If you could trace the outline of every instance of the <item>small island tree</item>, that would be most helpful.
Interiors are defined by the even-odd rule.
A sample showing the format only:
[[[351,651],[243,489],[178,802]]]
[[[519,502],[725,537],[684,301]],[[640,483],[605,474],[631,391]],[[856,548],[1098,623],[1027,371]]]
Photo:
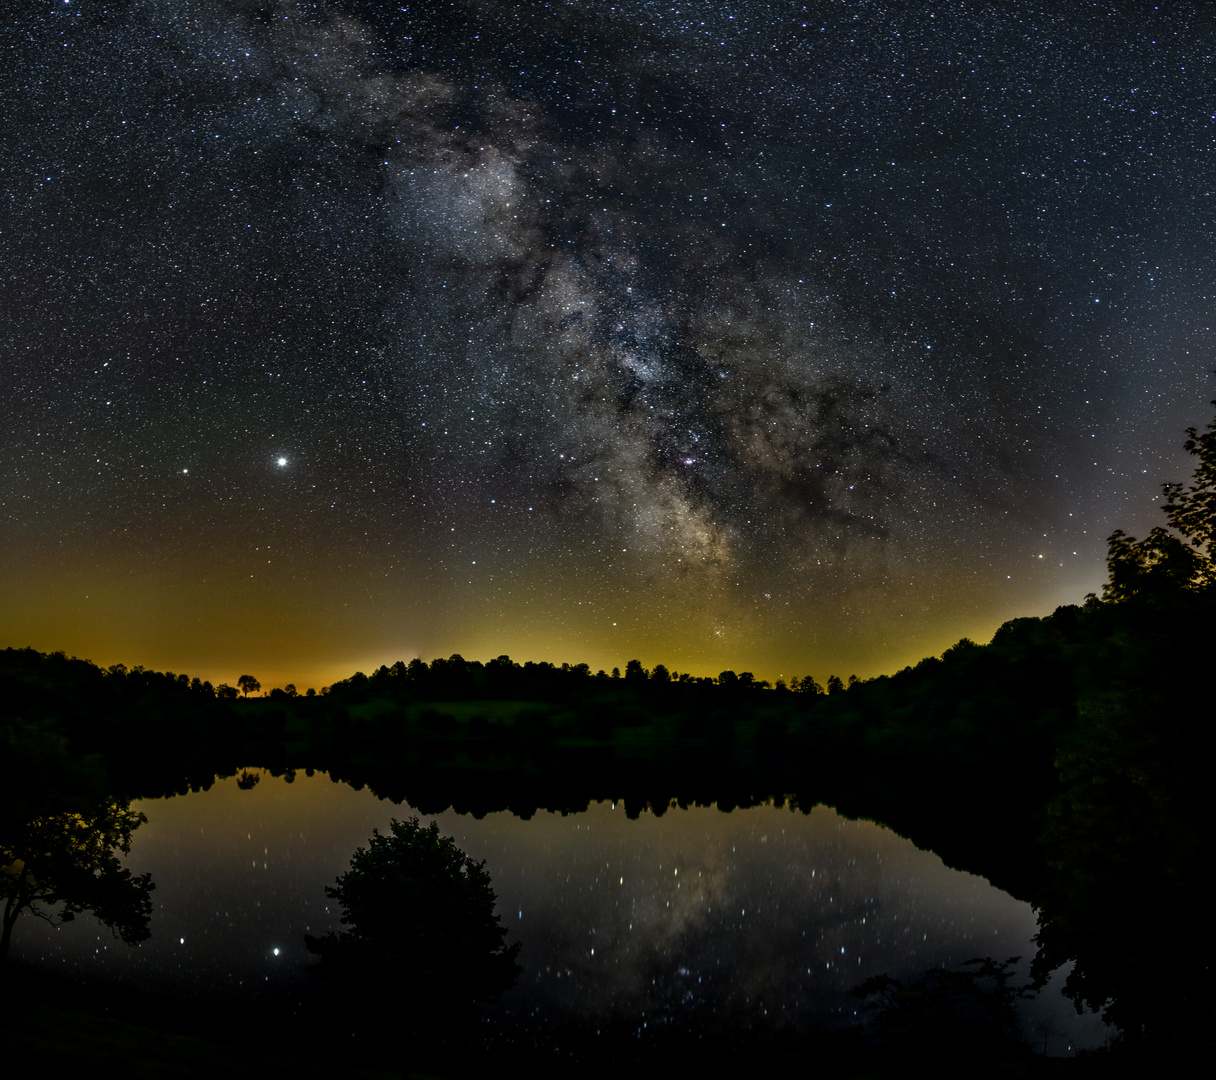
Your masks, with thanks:
[[[375,830],[368,846],[357,848],[348,871],[325,894],[341,906],[344,932],[319,937],[305,936],[308,949],[319,956],[318,975],[337,981],[356,996],[373,997],[396,1012],[406,1003],[415,1017],[428,1023],[441,1016],[457,1016],[471,1003],[492,999],[515,983],[519,943],[505,945],[506,930],[494,913],[496,897],[484,866],[461,851],[452,839],[441,834],[435,821],[424,827],[416,817],[404,822],[392,820],[388,835]]]

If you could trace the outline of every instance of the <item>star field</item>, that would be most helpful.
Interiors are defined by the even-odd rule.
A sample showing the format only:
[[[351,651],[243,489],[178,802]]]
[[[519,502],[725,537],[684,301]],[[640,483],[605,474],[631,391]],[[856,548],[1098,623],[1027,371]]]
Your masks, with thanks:
[[[1144,534],[1160,483],[1187,475],[1181,429],[1205,421],[1212,366],[1214,25],[1201,6],[673,3],[80,2],[18,2],[0,41],[6,121],[1,128],[0,543],[4,642],[227,679],[255,667],[264,684],[323,682],[414,654],[565,660],[612,668],[632,656],[700,673],[749,669],[762,676],[890,671],[967,635],[986,640],[1004,619],[1077,601],[1103,579],[1104,538],[1117,526]]]
[[[925,968],[958,965],[979,950],[1008,955],[1029,950],[1036,922],[1030,907],[871,821],[848,821],[822,805],[805,815],[769,805],[731,812],[696,806],[628,820],[622,804],[596,803],[570,816],[544,811],[524,822],[508,813],[438,815],[441,826],[490,869],[508,939],[523,941],[521,978],[488,1021],[490,1041],[523,1040],[559,1047],[572,1041],[571,1026],[624,1024],[632,1042],[670,1025],[681,1031],[803,1029],[852,1022],[862,1006],[848,991],[862,979],[884,970],[904,979]],[[234,777],[183,798],[140,801],[149,821],[135,833],[130,863],[156,880],[152,936],[137,949],[124,948],[89,917],[56,927],[24,919],[18,934],[22,952],[108,994],[133,985],[162,997],[220,998],[250,1008],[287,991],[295,1001],[315,993],[302,932],[340,931],[339,906],[322,891],[348,868],[351,849],[410,811],[320,775],[290,783],[264,775],[255,790],[239,790]],[[1081,1020],[1057,990],[1036,1001],[1035,1012],[1056,1017],[1059,1035],[1096,1044],[1104,1035],[1093,1013]]]

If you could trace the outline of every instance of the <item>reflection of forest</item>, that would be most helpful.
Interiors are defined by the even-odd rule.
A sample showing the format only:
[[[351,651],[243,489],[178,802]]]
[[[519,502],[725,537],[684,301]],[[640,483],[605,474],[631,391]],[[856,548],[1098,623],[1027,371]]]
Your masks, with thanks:
[[[594,799],[617,798],[631,814],[678,805],[750,806],[773,798],[808,809],[818,801],[879,821],[1039,907],[1042,972],[1074,959],[1070,987],[1078,1000],[1107,1011],[1129,1039],[1155,1047],[1193,1040],[1211,1010],[1204,973],[1209,931],[1178,916],[1196,893],[1206,819],[1197,772],[1210,739],[1201,689],[1184,672],[1198,670],[1205,647],[1203,604],[1092,605],[1007,624],[988,647],[961,644],[939,660],[832,695],[588,678],[583,702],[552,671],[559,695],[531,682],[520,697],[487,698],[481,684],[463,701],[453,684],[424,698],[379,676],[321,697],[223,702],[198,696],[179,680],[144,673],[115,676],[64,658],[19,651],[3,654],[9,700],[23,700],[20,717],[5,729],[17,783],[6,792],[6,823],[70,788],[149,796],[202,787],[254,760],[278,774],[313,768],[431,814],[451,806],[476,815],[505,808],[526,817],[540,809],[582,810]]]
[[[1213,817],[1203,783],[1214,740],[1207,672],[1216,604],[1216,424],[1186,443],[1199,462],[1192,485],[1167,485],[1164,504],[1168,525],[1139,542],[1116,532],[1109,549],[1110,580],[1101,599],[1006,623],[986,647],[966,641],[893,676],[822,689],[811,676],[773,687],[732,671],[708,680],[629,663],[623,677],[566,665],[467,662],[459,656],[359,673],[315,696],[275,690],[265,699],[234,700],[234,692],[177,676],[12,650],[0,655],[0,690],[7,706],[0,724],[6,779],[0,810],[0,838],[17,838],[52,811],[97,804],[102,793],[127,798],[185,791],[255,761],[277,773],[316,768],[428,814],[451,806],[476,814],[504,808],[526,818],[538,809],[583,810],[592,799],[621,798],[631,813],[698,801],[728,809],[778,797],[808,808],[819,801],[880,821],[1036,906],[1040,916],[1038,975],[1073,961],[1066,988],[1076,1001],[1101,1009],[1122,1032],[1123,1053],[1160,1055],[1211,1039],[1213,928],[1195,910]],[[7,882],[23,856],[6,846]]]

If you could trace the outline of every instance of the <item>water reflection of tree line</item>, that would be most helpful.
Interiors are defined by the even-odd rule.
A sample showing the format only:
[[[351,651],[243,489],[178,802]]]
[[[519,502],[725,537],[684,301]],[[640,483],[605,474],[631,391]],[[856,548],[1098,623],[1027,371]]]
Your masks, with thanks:
[[[1168,525],[1139,542],[1118,533],[1111,541],[1110,579],[1103,599],[1004,624],[987,647],[966,641],[912,668],[822,695],[814,680],[799,680],[797,693],[737,676],[698,681],[630,665],[626,678],[598,677],[583,668],[451,660],[400,665],[338,683],[327,696],[280,696],[230,704],[187,677],[96,667],[64,657],[10,649],[0,656],[7,719],[0,722],[10,764],[6,821],[24,820],[11,808],[75,779],[133,794],[166,794],[205,784],[239,764],[258,760],[273,770],[314,767],[430,813],[452,805],[478,814],[503,807],[526,817],[540,808],[575,810],[592,799],[624,797],[631,812],[668,806],[673,790],[696,802],[747,805],[765,793],[797,793],[804,806],[820,800],[880,821],[1036,905],[1041,921],[1038,973],[1073,959],[1069,988],[1077,999],[1105,1009],[1130,1039],[1170,1045],[1211,1027],[1212,993],[1205,974],[1215,944],[1206,921],[1179,919],[1202,889],[1211,816],[1204,775],[1213,740],[1206,675],[1216,608],[1211,554],[1216,510],[1216,427],[1187,441],[1200,461],[1192,485],[1167,489]],[[1127,934],[1127,926],[1149,927],[1145,937]]]

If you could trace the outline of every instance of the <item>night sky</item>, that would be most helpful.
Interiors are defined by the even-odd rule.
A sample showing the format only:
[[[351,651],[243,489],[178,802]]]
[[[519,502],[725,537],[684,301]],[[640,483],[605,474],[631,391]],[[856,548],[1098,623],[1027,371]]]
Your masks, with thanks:
[[[985,642],[1006,618],[1048,612],[1101,586],[1106,535],[1156,525],[1159,484],[1188,476],[1182,429],[1210,418],[1216,254],[1216,22],[1203,5],[974,3],[296,2],[289,0],[9,0],[0,40],[0,642],[232,681],[249,671],[269,685],[314,685],[419,654],[618,665],[633,657],[700,674],[748,669],[763,677],[891,672],[966,635]]]

